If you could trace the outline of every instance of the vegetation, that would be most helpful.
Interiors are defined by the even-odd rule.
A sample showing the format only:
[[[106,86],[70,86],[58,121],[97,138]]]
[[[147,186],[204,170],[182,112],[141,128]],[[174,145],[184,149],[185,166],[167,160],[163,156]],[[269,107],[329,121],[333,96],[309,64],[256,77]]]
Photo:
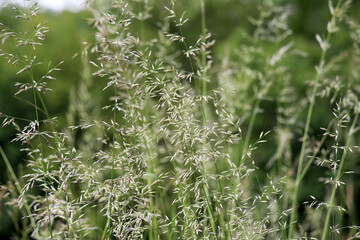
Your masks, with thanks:
[[[357,67],[360,60],[360,26],[356,8],[360,3],[342,0],[317,3],[320,10],[319,30],[303,32],[298,21],[306,23],[301,1],[264,0],[254,1],[219,1],[93,0],[87,2],[87,10],[77,15],[63,14],[68,24],[60,24],[56,17],[40,12],[35,1],[24,8],[13,6],[15,11],[2,10],[0,38],[3,44],[0,54],[5,62],[14,65],[14,73],[6,67],[6,84],[15,86],[14,97],[9,96],[10,91],[3,93],[0,112],[2,120],[0,153],[7,171],[1,174],[1,197],[4,237],[19,239],[306,239],[360,239],[359,222],[359,163],[358,158],[360,73]],[[60,46],[58,42],[68,40],[64,28],[77,25],[82,30],[71,35],[75,40]]]

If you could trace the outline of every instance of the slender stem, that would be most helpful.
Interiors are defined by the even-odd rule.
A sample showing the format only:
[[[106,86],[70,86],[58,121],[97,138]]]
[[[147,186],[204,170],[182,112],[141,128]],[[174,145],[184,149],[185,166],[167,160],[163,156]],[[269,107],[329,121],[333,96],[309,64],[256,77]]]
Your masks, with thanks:
[[[14,182],[17,190],[19,194],[21,194],[22,188],[20,182],[19,182],[15,173],[4,151],[2,147],[0,145],[0,153],[10,173],[10,175]],[[24,205],[27,213],[30,219],[31,224],[34,230],[36,227],[35,222],[33,216],[32,216],[30,207],[27,202],[25,195],[23,198]]]
[[[203,49],[201,59],[203,71],[202,91],[202,94],[205,95],[207,94],[207,71],[206,66],[207,68],[206,55],[206,49],[204,46],[204,51]],[[206,34],[206,22],[205,1],[203,0],[201,0],[201,16],[202,34],[202,40],[204,43],[205,46]]]
[[[300,182],[303,179],[307,172],[310,168],[311,165],[315,159],[317,155],[320,151],[324,143],[327,138],[328,135],[326,134],[324,134],[318,145],[318,146],[313,154],[302,171],[302,172],[300,176]],[[327,133],[330,130],[333,124],[333,121],[331,121],[328,126],[327,129]]]
[[[321,68],[317,71],[314,83],[314,85],[311,96],[310,103],[307,114],[306,122],[302,140],[302,143],[297,171],[295,186],[294,194],[291,209],[290,221],[289,234],[289,238],[293,238],[293,233],[295,229],[295,225],[294,222],[296,217],[297,203],[298,194],[300,186],[304,160],[305,158],[305,153],[308,135],[311,120],[314,107],[316,100],[316,95],[320,79],[322,75],[322,68],[324,67],[324,63],[327,51],[323,48],[321,55],[318,67]],[[326,44],[329,44],[330,40],[331,40],[332,32],[328,32],[326,39]],[[339,0],[336,7],[335,11],[340,7],[342,0]],[[333,14],[331,21],[335,24],[336,18]]]
[[[261,100],[261,98],[257,97],[254,105],[253,110],[251,114],[250,121],[244,144],[242,149],[242,153],[240,157],[240,158],[237,159],[237,163],[236,165],[238,166],[244,162],[249,146],[250,142],[250,138],[252,134],[253,129],[257,115],[258,110]]]
[[[221,202],[222,207],[224,211],[223,213],[220,213],[220,220],[222,225],[222,229],[226,229],[225,235],[225,239],[230,238],[228,239],[232,239],[232,235],[231,230],[229,224],[225,224],[229,222],[230,222],[228,218],[227,206],[227,202],[222,199]],[[221,179],[218,179],[219,186],[221,195],[225,196],[225,192],[223,184],[223,178],[219,178]],[[216,172],[219,173],[219,171],[216,161],[215,164]]]
[[[214,212],[213,208],[211,204],[211,199],[209,191],[209,188],[204,184],[203,183],[203,188],[207,204],[207,209],[210,216],[210,222],[212,230],[214,234],[217,232],[216,229],[216,222],[214,214]]]
[[[203,47],[201,56],[202,74],[202,96],[203,94],[202,103],[202,112],[203,126],[206,132],[207,124],[207,105],[204,96],[208,95],[207,94],[207,72],[206,49],[205,43],[206,39],[206,19],[205,0],[201,0],[200,2],[201,12],[201,24]],[[210,217],[210,222],[212,229],[213,233],[216,233],[216,222],[213,208],[211,204],[211,199],[210,192],[208,186],[204,184],[203,187],[207,203],[207,206]],[[206,169],[204,163],[203,166],[203,173],[206,177]],[[205,145],[207,141],[206,137],[205,136],[204,143]]]
[[[296,180],[294,194],[292,204],[292,208],[291,212],[289,233],[289,238],[291,238],[294,230],[295,225],[291,223],[293,223],[295,219],[296,210],[298,193],[301,181],[300,176],[301,176],[302,168],[305,156],[306,145],[308,136],[309,129],[315,102],[315,96],[317,91],[319,79],[320,79],[320,73],[317,73],[315,80],[315,85],[312,92],[309,109],[308,110],[304,132],[302,140],[302,143],[298,166]],[[321,61],[322,63],[325,56],[325,51],[322,52],[320,63]]]
[[[327,238],[329,227],[330,221],[330,217],[331,217],[335,202],[336,191],[339,185],[338,184],[342,175],[343,175],[343,170],[348,149],[350,145],[351,137],[351,136],[355,131],[355,127],[358,120],[359,114],[360,113],[357,113],[354,119],[351,127],[348,134],[346,143],[344,148],[339,167],[337,171],[333,186],[332,195],[331,193],[330,201],[328,205],[328,209],[325,221],[324,228],[321,240],[326,240]]]
[[[49,224],[51,239],[53,239],[52,228],[51,215],[49,199],[48,195],[48,191],[45,189],[46,202],[47,206],[48,216],[49,220]],[[43,149],[42,147],[40,135],[38,137],[40,144],[40,153],[42,161],[44,174],[47,174],[48,171],[47,166],[43,158]],[[48,183],[46,175],[44,177],[45,184],[47,185]],[[38,117],[38,114],[37,115]]]
[[[11,118],[17,120],[28,122],[32,122],[32,120],[18,117],[10,116],[6,114],[2,113],[0,113],[0,118]]]
[[[156,184],[157,188],[157,191],[160,202],[161,208],[164,215],[166,216],[166,209],[164,201],[164,196],[163,198],[162,190],[158,184]],[[166,230],[168,238],[169,239],[171,239],[171,229],[170,224],[167,224],[167,232]]]
[[[142,19],[144,18],[140,19],[140,36],[142,41],[146,40],[145,39],[145,30],[144,23],[144,19]],[[141,5],[141,14],[143,14],[143,12],[145,9],[145,3],[144,1]]]
[[[182,39],[184,39],[183,42],[185,48],[188,53],[189,49],[189,48],[186,41],[185,40],[185,36],[184,34],[181,26],[179,26],[180,36],[181,34]],[[190,66],[193,73],[195,73],[195,70],[190,54],[188,58],[189,60]]]
[[[113,201],[112,203],[113,197],[114,180],[115,162],[115,137],[116,131],[115,133],[116,113],[116,108],[117,100],[116,96],[117,92],[116,86],[115,84],[114,91],[114,98],[115,100],[113,108],[113,130],[112,132],[113,136],[112,143],[112,158],[111,177],[110,193],[109,212],[109,216],[107,217],[107,221],[105,227],[103,231],[102,238],[100,239],[104,240],[108,229],[111,223],[112,207]],[[111,231],[109,231],[108,235],[108,239],[110,237]]]
[[[45,191],[46,201],[48,214],[49,222],[49,227],[50,231],[51,239],[53,239],[52,227],[51,216],[49,200],[48,196],[48,192],[45,188]],[[40,132],[40,128],[39,130],[40,125],[40,121],[39,117],[36,93],[37,92],[35,88],[33,88],[33,94],[34,106],[35,110],[36,118],[38,125],[37,127],[39,132]],[[48,170],[48,169],[43,157],[43,148],[41,138],[39,134],[38,135],[38,139],[40,146],[40,155],[42,162],[44,174],[47,174]],[[30,69],[30,74],[32,82],[33,84],[34,82],[34,80],[33,73]],[[44,181],[47,186],[48,182],[46,175],[44,177]]]
[[[201,15],[202,35],[202,40],[204,45],[202,50],[203,50],[201,55],[202,73],[202,95],[205,96],[207,95],[207,72],[206,49],[205,45],[206,37],[206,22],[205,1],[201,0]],[[203,124],[205,128],[206,126],[206,121],[207,115],[206,117],[207,109],[206,102],[204,98],[202,98],[203,118]]]
[[[14,96],[14,98],[27,104],[35,108],[35,105],[29,101],[16,96]],[[45,116],[46,114],[45,110],[41,109],[40,107],[36,106],[38,110],[39,111],[43,113]],[[24,119],[19,119],[22,120]]]
[[[178,24],[178,21],[176,15],[175,16],[175,22],[177,25],[180,33],[181,39],[182,37],[182,41],[186,51],[187,53],[189,50],[189,48],[185,38],[185,36],[182,29],[181,25]],[[193,64],[191,56],[189,55],[188,59],[189,59],[190,66],[193,74],[194,72],[195,74],[195,69]],[[175,6],[174,4],[170,4],[172,5],[172,9],[175,15],[176,12],[175,10]]]

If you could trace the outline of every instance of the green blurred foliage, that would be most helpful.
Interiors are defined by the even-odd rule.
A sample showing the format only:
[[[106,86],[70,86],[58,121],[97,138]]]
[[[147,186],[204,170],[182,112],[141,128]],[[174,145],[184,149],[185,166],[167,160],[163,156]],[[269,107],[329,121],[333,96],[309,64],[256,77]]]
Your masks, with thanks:
[[[46,93],[46,100],[50,116],[57,116],[59,120],[59,128],[66,126],[65,118],[69,103],[69,94],[72,89],[76,89],[78,83],[81,79],[81,71],[83,67],[81,60],[82,42],[94,42],[94,31],[87,20],[91,15],[86,11],[76,13],[64,12],[60,13],[44,12],[35,17],[35,22],[45,22],[50,29],[43,46],[37,48],[36,56],[45,63],[38,68],[34,75],[40,77],[47,71],[48,62],[55,66],[58,62],[64,61],[60,72],[56,73],[57,80],[52,82],[49,87],[55,91]],[[304,82],[311,79],[315,76],[314,67],[318,62],[321,51],[315,39],[315,34],[322,34],[326,29],[326,24],[330,17],[327,4],[323,1],[313,0],[293,0],[284,2],[291,8],[290,28],[294,31],[288,41],[293,42],[298,49],[307,53],[306,57],[300,56],[290,59],[288,63],[297,88],[302,95],[297,97],[302,98],[306,93],[307,86]],[[254,28],[249,21],[249,17],[255,17],[258,12],[255,6],[261,0],[207,0],[206,5],[206,20],[208,29],[213,35],[217,42],[213,49],[214,61],[221,61],[224,54],[235,58],[233,49],[248,42],[243,37],[244,32],[251,33]],[[0,111],[11,116],[34,119],[34,108],[26,102],[31,102],[31,94],[27,93],[14,97],[16,91],[14,84],[26,75],[16,76],[17,68],[8,64],[5,58],[0,58]],[[198,1],[185,0],[178,4],[179,12],[186,9],[186,15],[190,20],[184,27],[184,32],[190,43],[195,42],[201,33],[200,14]],[[24,156],[19,151],[19,143],[10,143],[17,132],[11,127],[0,128],[0,144],[4,149],[16,172],[21,165]],[[265,101],[260,105],[265,111],[257,120],[254,131],[256,136],[262,131],[273,128],[276,124],[275,102]],[[167,5],[169,1],[159,0],[154,3],[160,7],[154,7],[153,18],[144,25],[145,36],[150,37],[156,35],[158,29],[156,24],[166,12],[161,10],[163,5]],[[0,12],[0,22],[15,30],[27,31],[33,27],[26,22],[15,21],[12,9],[3,8]],[[316,111],[313,117],[313,131],[327,125],[330,112],[326,103],[318,102]],[[300,196],[320,195],[324,193],[323,185],[315,189],[312,183],[319,177],[319,170],[315,169],[307,180]],[[269,156],[274,154],[273,146],[269,144],[264,146],[258,155],[260,171],[257,177],[261,180],[266,178],[266,162]],[[10,225],[9,217],[5,212],[6,208],[2,203],[0,215],[0,239],[6,239],[14,227]],[[346,32],[342,32],[334,37],[332,51],[348,48],[349,38]],[[5,164],[0,160],[0,182],[5,183],[9,181]],[[360,19],[360,1],[354,1],[353,7],[350,11],[357,12]],[[16,47],[10,41],[0,48],[5,50],[14,51]],[[135,34],[139,36],[140,23],[135,22],[132,28]],[[94,92],[99,93],[104,84],[96,82]],[[349,67],[345,58],[342,64],[343,71],[347,71]],[[292,147],[299,152],[300,143]],[[268,46],[270,51],[277,46]],[[359,187],[359,183],[355,183],[355,189]],[[101,98],[99,94],[93,97]],[[359,170],[359,165],[353,167]],[[320,135],[321,131],[314,134]],[[174,33],[177,28],[173,27]],[[303,118],[306,113],[305,108]],[[300,133],[296,137],[300,138]]]

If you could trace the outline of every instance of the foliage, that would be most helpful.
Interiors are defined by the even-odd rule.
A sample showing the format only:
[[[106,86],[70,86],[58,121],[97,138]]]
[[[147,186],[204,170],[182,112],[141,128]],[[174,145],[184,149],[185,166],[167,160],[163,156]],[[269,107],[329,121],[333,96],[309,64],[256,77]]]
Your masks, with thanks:
[[[157,1],[95,0],[87,2],[91,30],[78,57],[59,59],[60,52],[54,52],[51,61],[42,55],[52,43],[45,40],[50,37],[51,23],[43,20],[35,3],[26,8],[14,7],[19,24],[3,21],[0,35],[3,45],[0,55],[16,68],[16,94],[33,109],[33,117],[30,113],[14,116],[2,109],[3,127],[13,125],[17,133],[12,141],[20,143],[26,155],[26,169],[14,171],[5,151],[0,147],[0,152],[9,173],[9,181],[1,186],[1,201],[10,207],[17,228],[14,233],[17,238],[54,239],[279,239],[303,238],[326,239],[359,238],[356,199],[358,155],[359,73],[356,67],[359,60],[359,24],[351,7],[351,0],[328,1],[328,22],[313,39],[319,43],[315,54],[312,46],[303,41],[304,36],[291,29],[292,4],[282,0],[240,1],[244,9],[253,9],[245,15],[250,25],[233,27],[231,33],[224,33],[216,44],[218,24],[210,15],[224,1]],[[64,91],[69,91],[67,112],[56,111],[59,98],[64,97]],[[70,91],[70,84],[60,87],[52,83],[77,80],[76,87]],[[80,60],[76,68],[65,68],[75,59]],[[53,29],[65,27],[54,23]],[[17,221],[17,214],[26,217]]]

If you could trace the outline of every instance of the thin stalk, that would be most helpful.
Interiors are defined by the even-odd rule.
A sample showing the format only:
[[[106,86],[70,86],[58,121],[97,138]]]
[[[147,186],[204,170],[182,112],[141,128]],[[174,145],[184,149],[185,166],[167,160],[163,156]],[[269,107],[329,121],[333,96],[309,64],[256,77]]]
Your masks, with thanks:
[[[296,224],[290,224],[294,222],[295,218],[297,202],[298,193],[301,181],[300,176],[301,176],[302,168],[305,156],[305,152],[308,135],[311,120],[315,102],[315,96],[317,91],[319,79],[320,79],[320,75],[318,72],[315,79],[315,85],[312,92],[309,109],[308,110],[304,132],[302,140],[302,145],[300,154],[298,167],[297,172],[296,181],[293,200],[292,203],[292,207],[290,220],[289,237],[290,238],[292,237],[295,225]],[[323,51],[321,57],[320,63],[322,63],[325,57],[325,51]]]
[[[0,118],[11,118],[17,120],[28,122],[32,122],[32,120],[18,117],[10,116],[6,114],[2,113],[0,113]]]
[[[53,239],[52,226],[50,210],[50,206],[49,202],[48,193],[46,189],[45,192],[46,200],[48,215],[51,240]],[[40,120],[38,110],[37,100],[36,93],[39,92],[34,89],[36,88],[33,88],[33,96],[34,106],[36,118],[38,124],[40,123]],[[40,147],[40,155],[42,162],[44,174],[45,173],[49,172],[48,171],[46,164],[43,158],[43,148],[41,138],[39,134],[38,135],[38,139]],[[34,79],[32,70],[30,70],[30,75],[31,81],[33,84],[35,80]],[[44,180],[45,184],[49,184],[48,183],[46,176],[44,176]],[[38,131],[40,131],[39,126],[39,124],[38,127]]]
[[[10,175],[14,182],[17,190],[19,194],[21,194],[22,188],[20,182],[19,182],[15,173],[4,151],[2,147],[0,145],[0,153],[6,165],[8,170],[10,173]],[[33,218],[30,207],[27,202],[25,195],[23,198],[24,198],[23,200],[26,211],[30,219],[31,225],[35,230],[36,226],[35,221]]]
[[[140,37],[141,39],[139,40],[144,41],[145,39],[145,31],[144,22],[144,18],[142,17],[140,20],[139,18],[140,22]],[[143,16],[143,12],[145,9],[145,0],[141,5],[141,12],[142,16]]]
[[[205,185],[203,185],[203,189],[206,197],[207,205],[207,209],[210,216],[210,222],[213,233],[216,235],[216,220],[215,220],[213,207],[211,205],[211,200],[208,187]]]
[[[165,216],[166,216],[166,210],[164,200],[162,193],[162,189],[160,188],[158,184],[156,184],[157,186],[157,192],[159,196],[161,208]],[[171,231],[170,224],[167,224],[167,233],[168,239],[172,239],[171,236]]]
[[[355,116],[354,120],[348,134],[346,143],[344,148],[339,167],[337,171],[332,192],[328,206],[328,209],[325,221],[324,228],[321,240],[326,240],[327,238],[329,228],[330,220],[334,206],[335,199],[337,187],[340,185],[336,184],[339,182],[341,177],[343,174],[343,170],[347,153],[347,149],[349,148],[352,134],[355,132],[355,127],[358,120],[359,114],[358,112]]]
[[[16,96],[14,96],[14,98],[31,106],[35,108],[35,105],[29,101]],[[45,110],[44,110],[37,106],[38,110],[44,114],[45,116],[46,114]],[[25,119],[17,118],[20,120],[24,120]],[[30,119],[29,121],[31,121]]]
[[[283,150],[281,150],[281,154],[276,157],[277,166],[277,176],[283,176],[282,169],[282,164],[284,160],[284,157],[282,156]],[[280,97],[276,97],[276,102],[275,100],[276,106],[275,110],[276,108],[277,110],[276,119],[277,127],[281,127],[282,124],[280,124],[280,112],[278,111],[281,107],[281,104]],[[280,83],[278,82],[276,82],[275,87],[276,96],[281,96],[281,90],[279,90],[283,87],[289,87],[286,85],[280,85]],[[280,148],[281,144],[281,142],[279,142],[278,150]],[[282,231],[284,231],[283,229]]]
[[[151,156],[152,156],[151,149],[146,137],[144,139],[146,147],[146,151],[149,161],[149,170],[150,174],[152,174],[154,173],[154,169]],[[157,222],[155,217],[152,217],[152,226],[150,230],[150,235],[152,238],[153,239],[158,239],[158,233],[157,226]],[[150,195],[150,210],[152,213],[155,209],[154,204],[155,206],[154,200]],[[148,179],[147,182],[147,186],[150,192],[152,191],[152,188],[151,179]]]
[[[323,145],[328,136],[327,134],[324,134],[321,140],[320,141],[318,146],[313,154],[307,163],[302,172],[300,176],[300,182],[303,179],[307,172],[310,168],[311,165],[315,159],[318,153],[320,152],[321,148]],[[330,130],[333,124],[333,121],[331,121],[328,126],[327,129],[327,133]]]
[[[195,69],[193,64],[192,61],[191,56],[188,57],[192,72],[195,73]],[[180,25],[179,27],[180,34],[183,40],[184,38],[185,39],[185,36],[181,27]],[[189,48],[185,40],[184,40],[183,43],[185,48],[188,53],[189,49]]]
[[[216,222],[214,214],[214,212],[213,208],[211,204],[211,199],[209,191],[209,189],[206,184],[203,184],[203,189],[205,196],[206,201],[207,203],[207,207],[208,213],[210,217],[210,222],[213,233],[216,234]],[[202,163],[203,173],[206,177],[206,175],[204,163]]]
[[[303,164],[305,157],[305,153],[308,135],[311,120],[314,107],[316,100],[316,95],[319,83],[322,73],[321,69],[316,72],[316,76],[314,81],[314,85],[311,96],[309,108],[307,114],[306,122],[302,140],[302,144],[301,149],[297,171],[295,187],[293,199],[291,209],[289,233],[289,238],[292,238],[295,226],[295,224],[292,224],[295,220],[296,211],[297,207],[297,201],[301,180],[302,170]],[[318,67],[323,68],[325,58],[327,52],[325,48],[321,54],[321,55]],[[327,44],[331,41],[332,32],[327,32],[326,42]],[[342,0],[338,0],[335,12],[340,6]],[[336,20],[335,16],[332,16],[331,22],[335,22]]]
[[[232,239],[232,235],[231,230],[228,223],[228,225],[225,224],[228,222],[229,222],[227,218],[227,204],[222,198],[221,202],[224,212],[222,213],[220,213],[220,218],[221,224],[222,229],[226,229],[225,235],[225,239],[230,238],[228,239]],[[223,184],[223,180],[221,177],[218,181],[221,195],[224,195],[225,193],[225,192]],[[216,162],[215,161],[215,166],[217,174],[219,172],[218,167]]]
[[[272,82],[271,81],[266,83],[263,86],[259,85],[262,87],[257,94],[256,101],[255,99],[254,105],[251,112],[249,125],[245,140],[241,152],[241,156],[236,156],[235,163],[238,167],[239,166],[244,163],[248,149],[250,144],[250,140],[254,126],[257,117],[259,110],[258,112],[259,107],[264,95],[266,95],[269,89]],[[267,62],[265,66],[264,71],[266,73],[270,72],[270,66],[268,62]]]
[[[148,167],[147,172],[151,173],[149,174],[154,174],[154,167],[155,169],[154,163],[152,158],[153,152],[150,146],[148,139],[144,136],[144,142],[146,147],[146,151],[148,162]],[[150,240],[153,239],[158,239],[158,230],[156,217],[152,217],[152,226],[150,230]],[[156,203],[152,196],[150,196],[150,211],[154,213]],[[151,119],[150,115],[149,110],[147,107],[145,107],[143,113],[146,119]],[[147,179],[147,186],[150,192],[152,192],[152,184],[151,179]],[[136,121],[140,124],[143,123],[137,119]],[[143,42],[145,42],[145,39],[143,39]],[[145,81],[144,77],[142,81]],[[128,95],[132,95],[129,93],[128,91]],[[161,200],[162,202],[163,204],[163,200]],[[154,75],[153,72],[152,75]],[[145,60],[144,58],[143,61]]]
[[[51,218],[50,211],[50,207],[49,198],[47,190],[45,190],[46,204],[47,209],[48,213],[49,223],[50,233],[51,239],[53,239],[52,228]],[[44,158],[43,151],[42,142],[39,134],[38,136],[40,147],[40,153],[42,161],[43,169],[44,173],[47,173],[48,170],[45,162],[43,156]],[[39,114],[37,110],[37,105],[36,101],[35,88],[34,90],[34,100],[36,116],[37,121],[39,124]],[[45,184],[49,184],[48,183],[46,176],[44,176],[44,178]],[[39,129],[38,131],[40,131]]]
[[[115,84],[114,91],[114,100],[115,98],[113,113],[113,128],[112,135],[113,133],[112,146],[112,157],[111,176],[110,195],[109,212],[109,216],[107,217],[107,221],[104,229],[103,232],[101,239],[104,240],[108,229],[111,223],[112,208],[113,200],[113,195],[114,181],[115,161],[115,138],[116,130],[115,132],[116,114],[116,108],[117,100],[116,99],[117,89]],[[107,237],[110,238],[111,232],[110,230]]]
[[[184,41],[182,41],[186,51],[187,51],[188,53],[189,49],[188,45],[185,39],[185,36],[182,29],[181,25],[178,25],[177,19],[176,19],[177,17],[175,16],[175,21],[178,26],[178,30],[179,28],[180,35],[183,40]],[[191,57],[191,56],[188,57],[190,65],[192,72],[193,73],[195,74],[196,73],[195,70]],[[175,8],[174,4],[172,4],[173,11],[175,14]]]
[[[211,199],[210,192],[208,186],[204,184],[203,187],[207,203],[208,212],[210,216],[210,221],[212,230],[216,235],[216,222],[213,208],[211,204]],[[207,95],[207,71],[206,50],[205,45],[201,55],[202,73],[202,97]],[[206,1],[202,0],[200,1],[201,15],[201,25],[202,37],[202,41],[205,42],[206,38],[206,19],[205,2]],[[206,102],[204,98],[204,97],[202,99],[202,112],[203,126],[206,131],[207,123],[207,113],[206,115],[207,107]],[[203,169],[204,173],[203,173],[206,177],[206,169],[203,163]],[[205,137],[204,142],[205,145],[207,141]]]
[[[245,158],[250,142],[250,138],[252,134],[253,129],[257,115],[258,110],[261,100],[261,98],[257,97],[255,102],[253,110],[251,114],[250,121],[244,144],[242,151],[242,155],[237,160],[236,165],[238,166],[243,163],[244,163]]]
[[[203,52],[202,50],[201,62],[202,62],[203,73],[202,90],[202,94],[204,97],[207,93],[207,73],[206,64],[207,66],[206,59],[206,50],[205,48]],[[206,37],[206,22],[205,1],[203,0],[201,0],[201,18],[202,32],[202,36],[203,42],[205,41]],[[205,111],[204,114],[206,114]],[[203,101],[204,103],[204,100]],[[205,116],[206,118],[206,115]]]
[[[171,204],[171,216],[173,232],[175,236],[175,237],[169,239],[177,239],[176,233],[177,234],[178,233],[177,228],[178,224],[176,223],[177,211],[176,207],[178,207],[174,204]],[[174,152],[171,150],[170,145],[168,141],[165,141],[165,146],[170,155],[174,155]],[[178,167],[176,163],[176,161],[172,161],[172,165],[174,170],[175,175],[178,172],[176,171],[175,171]],[[187,198],[186,197],[184,203],[183,201],[184,209],[187,209],[189,205]],[[183,189],[184,189],[183,186],[182,182],[179,182],[179,187],[180,191],[178,192],[184,192]],[[184,220],[183,222],[184,226],[184,230],[188,228],[187,221]],[[184,210],[184,219],[186,219],[186,213]],[[196,235],[197,234],[193,233],[195,239],[196,236]],[[175,176],[176,178],[179,176]]]

